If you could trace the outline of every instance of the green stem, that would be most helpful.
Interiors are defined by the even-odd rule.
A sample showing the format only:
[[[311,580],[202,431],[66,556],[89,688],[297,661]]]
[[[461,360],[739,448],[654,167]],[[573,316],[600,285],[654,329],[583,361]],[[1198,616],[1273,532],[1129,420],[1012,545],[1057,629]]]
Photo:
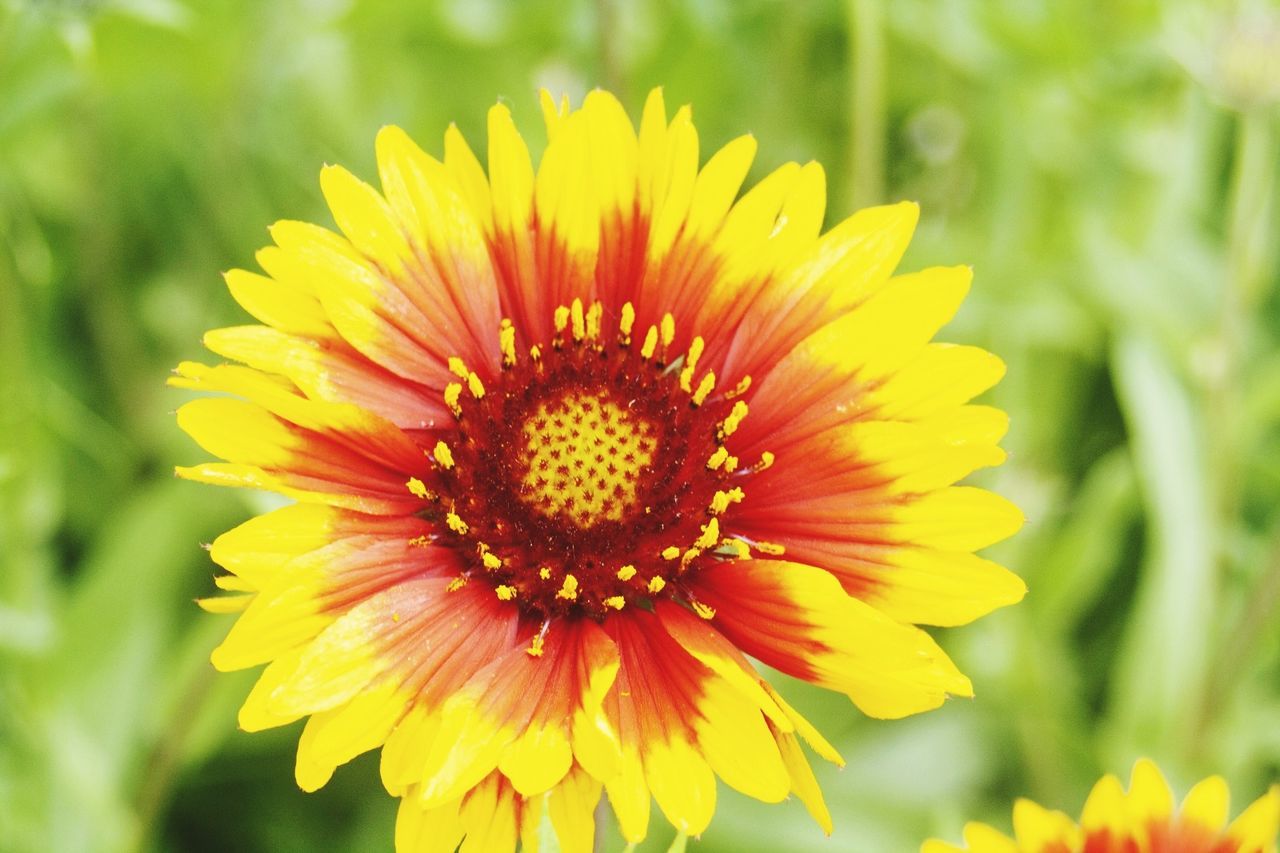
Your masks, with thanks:
[[[850,30],[849,48],[851,53],[849,65],[851,98],[850,131],[851,136],[849,173],[851,177],[850,194],[853,207],[858,208],[883,203],[885,196],[884,162],[886,52],[883,0],[848,0]]]

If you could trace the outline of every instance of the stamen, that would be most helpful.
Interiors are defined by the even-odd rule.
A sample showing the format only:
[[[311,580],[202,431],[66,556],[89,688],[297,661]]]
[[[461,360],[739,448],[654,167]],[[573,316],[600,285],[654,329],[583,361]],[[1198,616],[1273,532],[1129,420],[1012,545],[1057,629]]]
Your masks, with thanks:
[[[415,477],[410,477],[405,484],[409,491],[416,497],[424,499],[428,496],[428,492],[423,482]]]
[[[549,580],[551,576],[551,572],[549,567],[544,566],[539,569],[539,577],[543,580]]]
[[[714,371],[708,371],[701,381],[697,389],[692,395],[692,402],[694,406],[701,406],[715,387],[716,377]]]
[[[449,383],[445,388],[443,396],[446,404],[456,417],[461,418],[462,414],[462,410],[459,402],[463,386],[459,383]]]
[[[468,389],[474,398],[478,400],[483,398],[485,394],[485,388],[482,382],[476,373],[472,372],[467,376]]]
[[[619,341],[621,346],[629,346],[631,339],[631,335],[636,315],[632,303],[628,301],[622,306],[619,327],[620,336]]]
[[[776,543],[765,541],[755,541],[752,546],[757,550],[762,553],[773,556],[779,556],[785,554],[785,546]]]
[[[602,304],[598,301],[592,303],[586,314],[586,331],[587,339],[591,341],[595,341],[599,339],[602,324],[603,308]]]
[[[435,541],[435,537],[428,535],[420,535],[409,540],[408,545],[415,547],[428,547],[431,543]]]
[[[533,345],[530,349],[530,359],[536,363],[540,360],[541,356],[541,350],[539,346]]]
[[[438,440],[433,450],[432,454],[437,463],[446,470],[453,469],[455,462],[451,450],[443,440]]]
[[[553,317],[555,329],[558,333],[563,333],[567,327],[570,314],[569,308],[562,305],[555,309]]]
[[[745,498],[745,494],[740,487],[735,487],[728,491],[717,490],[713,496],[712,501],[709,507],[710,512],[716,515],[720,515],[726,511],[732,503],[740,502]]]
[[[446,516],[446,525],[453,531],[459,535],[466,535],[469,531],[469,525],[459,516],[453,512],[449,512]]]
[[[571,305],[571,310],[572,335],[575,342],[581,342],[586,335],[582,300],[575,298]]]
[[[652,594],[657,594],[665,587],[666,581],[660,576],[654,576],[649,582],[647,586],[648,591]]]
[[[662,344],[664,351],[671,345],[674,340],[675,334],[675,322],[673,316],[669,311],[662,316],[660,331]]]
[[[647,360],[653,357],[656,349],[658,338],[658,332],[657,328],[651,325],[646,333],[646,335],[640,351],[643,359]]]
[[[492,552],[486,550],[482,555],[482,562],[485,568],[491,571],[495,571],[503,566],[503,560]]]
[[[719,545],[716,552],[724,556],[740,559],[750,559],[750,548],[748,544],[740,539],[732,538],[725,538]]]
[[[674,545],[666,547],[661,553],[662,558],[666,560],[674,560],[679,557],[681,552],[679,547]]]
[[[454,356],[450,356],[447,361],[449,370],[460,378],[466,380],[470,372],[461,358]]]
[[[538,633],[533,638],[529,647],[526,651],[531,657],[541,657],[543,653],[545,637],[549,629],[550,621],[546,619],[542,624]]]
[[[468,578],[465,574],[460,576],[451,581],[446,588],[448,592],[456,592],[466,585]]]
[[[742,395],[750,388],[753,378],[749,375],[745,375],[734,388],[725,395],[725,400],[730,400]]]
[[[729,455],[727,449],[723,446],[719,446],[706,463],[707,468],[711,470],[716,470],[725,462]]]
[[[635,576],[637,569],[632,565],[625,565],[617,571],[616,577],[623,582],[628,581]]]
[[[699,359],[704,350],[705,344],[702,336],[695,336],[688,351],[684,367],[680,374],[679,380],[681,389],[687,393],[692,392],[692,379]]]
[[[759,460],[742,473],[757,473],[766,470],[772,466],[775,460],[775,455],[769,451],[763,451]]]
[[[740,400],[735,402],[729,414],[720,425],[720,431],[723,436],[728,436],[734,433],[748,414],[748,408],[746,403]]]
[[[515,330],[510,318],[502,318],[499,334],[500,348],[502,352],[504,366],[511,367],[516,365]]]
[[[703,603],[696,600],[690,600],[690,604],[695,613],[700,617],[706,620],[712,620],[716,613],[715,609]]]
[[[621,611],[625,605],[625,598],[620,595],[605,598],[602,603],[606,606]]]
[[[578,582],[576,578],[573,574],[566,574],[561,588],[557,593],[557,598],[569,600],[575,600],[578,596]]]
[[[517,594],[517,588],[510,585],[503,584],[496,587],[495,591],[500,601],[509,601],[515,598]]]
[[[717,518],[713,517],[706,524],[702,526],[702,534],[695,540],[694,545],[701,549],[711,548],[720,538],[719,523]]]
[[[725,471],[731,473],[735,471],[739,464],[739,459],[737,456],[729,455],[725,461],[724,465]]]

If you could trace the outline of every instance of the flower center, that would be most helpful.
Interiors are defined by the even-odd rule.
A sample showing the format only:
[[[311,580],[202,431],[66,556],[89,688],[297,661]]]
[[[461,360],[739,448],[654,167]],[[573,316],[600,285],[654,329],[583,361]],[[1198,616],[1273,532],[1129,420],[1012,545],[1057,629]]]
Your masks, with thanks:
[[[630,604],[645,606],[654,598],[677,595],[708,619],[714,614],[689,593],[684,581],[708,561],[747,556],[752,548],[777,554],[776,546],[738,539],[722,530],[721,519],[745,496],[742,478],[773,463],[768,452],[754,465],[743,468],[725,445],[748,412],[739,396],[748,388],[749,378],[727,392],[717,392],[714,372],[696,370],[704,345],[696,336],[686,352],[669,357],[675,329],[669,314],[634,346],[631,335],[635,314],[628,303],[619,317],[616,343],[601,340],[602,309],[598,302],[586,311],[578,300],[555,313],[556,335],[546,348],[535,344],[525,359],[517,356],[513,326],[505,320],[499,333],[504,367],[488,386],[458,358],[449,362],[459,381],[447,385],[443,398],[458,420],[455,428],[442,434],[430,453],[437,465],[428,483],[412,478],[406,486],[425,502],[420,514],[442,530],[429,541],[454,547],[465,565],[452,588],[474,581],[491,584],[500,599],[512,602],[536,619],[578,615],[599,619]]]
[[[551,519],[562,515],[573,519],[584,529],[603,521],[620,521],[636,503],[638,483],[652,461],[656,443],[656,428],[647,419],[633,415],[624,405],[613,399],[607,387],[589,391],[573,389],[552,400],[542,401],[522,425],[526,468],[522,481],[521,497],[536,510]]]

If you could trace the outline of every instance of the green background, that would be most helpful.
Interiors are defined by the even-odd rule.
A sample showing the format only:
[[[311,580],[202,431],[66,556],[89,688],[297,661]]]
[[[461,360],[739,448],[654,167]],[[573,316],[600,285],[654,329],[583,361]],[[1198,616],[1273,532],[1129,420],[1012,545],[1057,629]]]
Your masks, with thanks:
[[[580,94],[597,84],[617,90],[635,117],[650,86],[665,85],[669,107],[692,102],[705,153],[745,130],[760,140],[755,179],[787,159],[823,161],[831,183],[830,224],[860,205],[909,197],[923,203],[922,221],[903,268],[970,262],[977,270],[973,294],[942,338],[991,348],[1008,362],[1009,376],[985,399],[1012,414],[1008,464],[978,478],[1025,509],[1027,528],[989,553],[1026,577],[1026,602],[940,637],[974,681],[978,697],[900,723],[865,720],[841,697],[782,683],[849,759],[847,768],[818,767],[838,829],[827,841],[796,802],[763,807],[724,790],[715,822],[692,851],[912,851],[931,833],[956,840],[967,817],[1008,828],[1012,799],[1022,794],[1075,814],[1094,780],[1146,753],[1159,761],[1180,791],[1214,771],[1231,781],[1237,812],[1280,772],[1280,326],[1276,250],[1280,11],[1270,4],[1055,0],[858,0],[839,2],[409,2],[169,0],[0,1],[0,851],[382,850],[391,848],[394,802],[381,791],[372,755],[352,762],[321,793],[303,795],[291,780],[296,727],[252,736],[236,731],[235,712],[254,675],[215,675],[206,659],[231,619],[201,613],[190,600],[211,590],[212,566],[198,544],[269,504],[263,497],[175,481],[170,469],[205,457],[175,426],[165,373],[182,358],[202,358],[202,330],[244,321],[217,273],[247,265],[279,217],[329,222],[316,181],[320,164],[336,161],[371,179],[376,128],[398,122],[433,152],[450,120],[482,147],[486,109],[506,100],[537,150],[543,144],[535,88]],[[646,849],[665,850],[672,832],[655,818]]]

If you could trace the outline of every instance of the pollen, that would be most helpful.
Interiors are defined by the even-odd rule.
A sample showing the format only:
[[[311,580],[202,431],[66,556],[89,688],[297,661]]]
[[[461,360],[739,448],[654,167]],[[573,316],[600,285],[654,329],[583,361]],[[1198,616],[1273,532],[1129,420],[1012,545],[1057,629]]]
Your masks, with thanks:
[[[666,581],[660,576],[654,576],[649,582],[647,586],[648,591],[652,594],[656,594],[662,591],[666,584]]]
[[[564,579],[561,589],[557,593],[557,597],[567,600],[573,600],[577,598],[578,594],[578,582],[575,576],[571,574],[567,574]]]
[[[515,598],[517,594],[517,587],[504,584],[496,586],[495,591],[498,598],[503,601],[509,601]]]
[[[421,498],[427,498],[428,492],[422,481],[415,477],[410,477],[405,485],[414,496]]]
[[[451,452],[447,444],[442,439],[436,443],[432,454],[434,458],[441,467],[447,470],[453,467],[455,463]]]
[[[622,610],[625,605],[626,601],[625,597],[620,595],[608,597],[602,601],[604,605],[615,610]]]
[[[521,431],[524,443],[525,469],[521,491],[522,498],[539,512],[550,518],[567,518],[583,529],[604,521],[620,521],[634,508],[639,479],[654,461],[658,431],[652,423],[627,411],[624,403],[606,392],[571,389],[554,399],[542,402],[524,422]]]
[[[616,574],[616,576],[619,580],[628,581],[635,576],[637,569],[632,565],[627,565],[620,568]]]
[[[469,525],[459,516],[453,512],[449,512],[446,516],[446,523],[449,529],[461,536],[465,536],[469,531]]]

